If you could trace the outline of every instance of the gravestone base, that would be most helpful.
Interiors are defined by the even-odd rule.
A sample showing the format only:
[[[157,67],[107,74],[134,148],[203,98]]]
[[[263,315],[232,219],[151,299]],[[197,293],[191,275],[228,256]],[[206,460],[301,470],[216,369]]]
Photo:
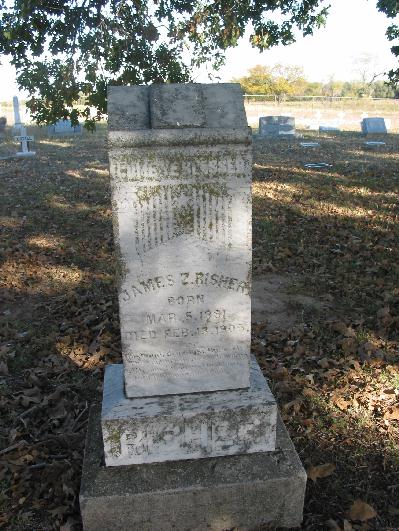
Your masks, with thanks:
[[[34,151],[29,151],[23,152],[17,152],[15,155],[18,157],[28,157],[36,155],[36,152]]]
[[[223,531],[234,528],[238,530],[254,530],[265,524],[288,528],[299,526],[301,522],[306,484],[306,474],[281,420],[277,424],[277,442],[276,451],[193,460],[114,467],[105,467],[99,408],[92,408],[89,421],[80,493],[80,506],[85,531],[188,531]]]
[[[250,388],[222,391],[135,398],[127,398],[124,389],[123,365],[109,365],[105,372],[101,421],[106,466],[115,466],[202,458],[249,453],[270,451],[275,449],[277,406],[274,398],[256,360],[252,357],[250,372]]]

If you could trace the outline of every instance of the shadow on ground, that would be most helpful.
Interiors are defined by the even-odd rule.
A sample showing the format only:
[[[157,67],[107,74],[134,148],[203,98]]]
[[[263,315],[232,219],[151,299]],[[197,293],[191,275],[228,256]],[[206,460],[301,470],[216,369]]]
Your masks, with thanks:
[[[322,529],[333,521],[343,527],[346,511],[357,497],[372,504],[378,513],[369,528],[399,526],[396,497],[399,488],[397,434],[397,422],[389,417],[398,399],[399,389],[397,340],[398,308],[397,278],[399,258],[397,254],[398,222],[397,137],[389,134],[381,151],[365,151],[361,135],[343,133],[338,136],[318,136],[321,147],[312,151],[299,147],[300,140],[254,142],[254,310],[253,347],[279,401],[284,417],[306,466],[332,463],[337,467],[331,476],[309,483],[303,529]],[[1,259],[3,296],[0,306],[1,349],[0,354],[0,510],[0,526],[14,530],[37,530],[66,525],[79,530],[78,492],[88,406],[101,399],[103,366],[121,360],[105,132],[101,125],[96,133],[71,140],[46,139],[42,131],[31,130],[39,140],[34,159],[0,161],[0,177],[3,191],[1,210]],[[303,163],[316,161],[334,164],[330,171],[305,171]]]

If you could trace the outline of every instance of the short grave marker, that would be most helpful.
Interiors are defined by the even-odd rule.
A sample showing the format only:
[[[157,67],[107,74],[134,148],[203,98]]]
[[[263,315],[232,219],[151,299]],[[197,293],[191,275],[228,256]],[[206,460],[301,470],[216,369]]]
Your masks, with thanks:
[[[290,136],[295,135],[295,118],[288,116],[267,116],[259,118],[259,135],[263,137],[273,137]]]
[[[16,136],[14,136],[14,140],[20,142],[21,151],[17,152],[15,156],[22,157],[33,156],[37,153],[34,151],[30,151],[30,143],[34,142],[34,137],[30,135],[27,135],[26,128],[23,126],[21,126],[20,131],[20,135]]]
[[[340,128],[335,126],[329,125],[320,125],[319,127],[319,131],[322,132],[340,132],[341,130]]]
[[[304,167],[307,168],[320,169],[327,168],[331,168],[332,166],[331,164],[320,162],[322,163],[308,163],[304,164]]]
[[[387,129],[386,124],[384,118],[378,117],[372,117],[368,118],[364,118],[361,123],[361,126],[363,134],[387,134]]]
[[[319,147],[320,147],[320,144],[317,142],[301,142],[300,145],[301,146],[306,148]]]
[[[380,148],[384,146],[386,146],[386,144],[385,142],[373,141],[366,141],[368,142],[364,142],[363,144],[366,149],[371,150]]]
[[[5,133],[5,129],[7,122],[7,118],[4,116],[0,116],[0,136],[3,137]]]

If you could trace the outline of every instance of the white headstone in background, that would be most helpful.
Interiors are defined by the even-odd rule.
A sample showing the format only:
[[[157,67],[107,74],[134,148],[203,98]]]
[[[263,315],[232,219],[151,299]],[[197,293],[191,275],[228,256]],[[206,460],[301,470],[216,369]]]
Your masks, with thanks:
[[[71,120],[58,120],[55,124],[51,125],[47,128],[49,136],[67,136],[82,135],[82,127],[80,123],[76,126],[72,126]]]
[[[15,126],[16,125],[21,124],[20,112],[19,105],[18,97],[14,95],[13,100],[14,119]]]
[[[290,136],[295,135],[295,118],[291,116],[266,116],[264,117],[259,117],[259,135],[262,136],[269,137]]]
[[[341,130],[340,128],[335,125],[331,124],[332,125],[326,124],[328,125],[320,125],[319,127],[319,131],[322,132],[340,132]]]

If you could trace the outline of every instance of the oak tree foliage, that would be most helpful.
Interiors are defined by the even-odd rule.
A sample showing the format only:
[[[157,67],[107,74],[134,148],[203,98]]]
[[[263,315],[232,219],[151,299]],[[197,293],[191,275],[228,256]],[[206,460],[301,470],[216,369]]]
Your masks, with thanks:
[[[386,33],[389,41],[394,43],[391,50],[394,55],[399,58],[399,25],[397,22],[399,14],[399,0],[377,0],[377,6],[378,10],[384,13],[392,22],[388,28]],[[397,69],[393,69],[388,73],[390,82],[394,86],[399,86],[399,66]]]
[[[18,85],[30,94],[28,105],[37,123],[52,123],[60,118],[70,118],[74,124],[81,118],[88,127],[92,127],[96,119],[106,112],[106,89],[109,84],[141,84],[191,81],[194,68],[209,62],[216,69],[223,64],[225,49],[236,46],[247,27],[251,28],[250,42],[260,51],[279,44],[287,45],[294,42],[297,27],[305,36],[324,24],[328,10],[324,0],[69,0],[0,0],[0,53],[10,57],[17,70]],[[75,104],[83,94],[86,104],[82,107]],[[90,117],[90,106],[97,109],[98,117]]]

